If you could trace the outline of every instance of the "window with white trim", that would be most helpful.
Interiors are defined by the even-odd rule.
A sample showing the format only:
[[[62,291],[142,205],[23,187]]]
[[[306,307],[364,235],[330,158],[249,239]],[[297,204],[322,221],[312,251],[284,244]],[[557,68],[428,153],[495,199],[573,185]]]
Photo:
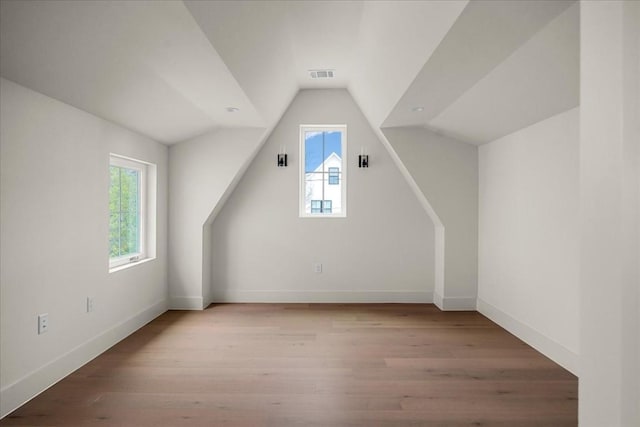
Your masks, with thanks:
[[[140,261],[149,257],[148,245],[149,241],[148,236],[148,189],[149,171],[152,167],[155,172],[155,165],[111,154],[110,159],[109,216],[109,265],[111,269]]]
[[[300,125],[300,217],[346,217],[346,155],[347,129],[346,125]]]

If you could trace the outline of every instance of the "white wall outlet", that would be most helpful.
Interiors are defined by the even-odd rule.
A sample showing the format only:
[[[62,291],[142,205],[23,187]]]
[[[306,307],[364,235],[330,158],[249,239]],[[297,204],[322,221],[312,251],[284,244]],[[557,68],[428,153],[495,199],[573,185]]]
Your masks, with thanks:
[[[86,304],[86,312],[89,313],[94,311],[94,298],[92,297],[87,297]]]
[[[45,313],[38,315],[38,334],[42,334],[48,331],[49,326],[48,319],[48,313]]]
[[[314,263],[313,268],[314,273],[322,273],[322,263]]]

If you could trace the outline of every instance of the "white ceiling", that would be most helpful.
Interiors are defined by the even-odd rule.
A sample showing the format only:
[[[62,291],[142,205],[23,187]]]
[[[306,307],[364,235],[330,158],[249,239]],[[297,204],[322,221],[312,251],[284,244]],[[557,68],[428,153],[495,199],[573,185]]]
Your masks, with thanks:
[[[579,47],[579,5],[572,1],[541,2],[537,1],[482,1],[469,4],[385,121],[384,126],[423,126],[474,144],[488,142],[562,111],[575,107],[578,103]],[[423,111],[414,111],[414,107],[422,107]]]
[[[575,10],[552,21],[573,2],[505,1],[165,1],[2,1],[0,8],[0,74],[6,78],[165,143],[176,143],[219,127],[273,127],[300,88],[347,87],[374,126],[418,125],[431,127],[475,144],[577,102],[577,45]],[[332,80],[311,80],[308,69],[333,68],[337,77]],[[420,114],[407,114],[408,108],[419,104],[426,109]],[[228,106],[240,108],[235,114],[225,111]]]
[[[466,92],[431,120],[427,122],[427,127],[438,130],[443,133],[461,140],[477,144],[489,142],[559,113],[577,106],[579,102],[579,9],[577,3],[564,12],[526,42]]]

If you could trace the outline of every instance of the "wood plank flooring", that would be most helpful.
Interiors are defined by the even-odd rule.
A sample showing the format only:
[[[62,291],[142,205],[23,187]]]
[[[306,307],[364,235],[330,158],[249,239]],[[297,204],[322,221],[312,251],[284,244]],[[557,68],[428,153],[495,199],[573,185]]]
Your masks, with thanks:
[[[169,311],[0,421],[0,426],[332,426],[528,426],[577,426],[577,378],[476,312],[441,312],[431,304],[228,304],[211,306],[206,311]]]

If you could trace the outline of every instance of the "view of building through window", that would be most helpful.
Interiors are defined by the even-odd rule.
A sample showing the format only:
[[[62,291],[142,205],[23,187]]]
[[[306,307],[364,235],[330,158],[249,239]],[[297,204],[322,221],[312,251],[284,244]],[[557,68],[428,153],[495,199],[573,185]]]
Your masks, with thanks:
[[[346,126],[308,127],[302,126],[301,154],[303,158],[304,170],[303,178],[304,200],[304,212],[300,212],[306,215],[321,216],[325,215],[340,216],[345,216],[345,188],[344,184],[345,176],[343,157],[346,141]]]

